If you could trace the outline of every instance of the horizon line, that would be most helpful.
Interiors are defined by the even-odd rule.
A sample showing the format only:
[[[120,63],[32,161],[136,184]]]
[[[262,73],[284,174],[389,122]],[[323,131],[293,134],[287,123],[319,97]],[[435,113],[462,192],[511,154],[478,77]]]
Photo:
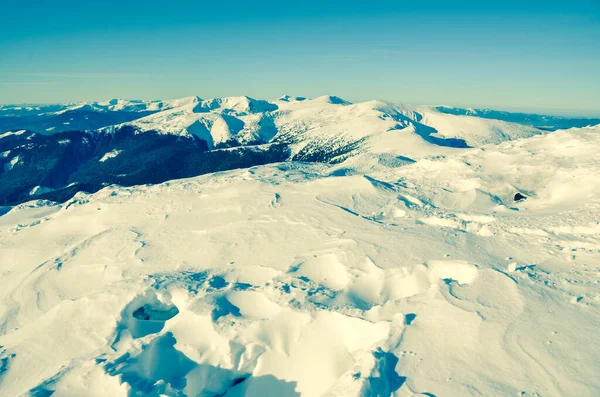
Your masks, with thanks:
[[[369,99],[365,100],[347,100],[351,104],[355,104],[373,101],[379,101],[392,103],[400,105],[417,106],[444,107],[465,110],[488,110],[518,114],[588,119],[600,118],[600,110],[584,110],[576,108],[562,109],[557,108],[515,107],[511,107],[476,105],[454,105],[442,103],[413,103],[405,101],[382,99]],[[258,98],[248,95],[239,95],[208,97],[204,98],[198,95],[181,96],[170,98],[153,98],[151,99],[116,97],[100,100],[77,100],[61,102],[0,102],[0,107],[15,106],[39,106],[62,105],[74,105],[78,104],[107,102],[113,100],[156,102],[182,99],[186,98],[197,97],[203,100],[222,98],[226,98],[245,97],[259,100],[274,101],[287,95],[292,98],[303,98],[311,100],[324,96],[336,96],[342,99],[346,99],[334,94],[329,94],[319,95],[311,98],[302,96],[284,94],[276,98],[270,99],[264,99]],[[583,115],[583,113],[588,113],[588,115]]]

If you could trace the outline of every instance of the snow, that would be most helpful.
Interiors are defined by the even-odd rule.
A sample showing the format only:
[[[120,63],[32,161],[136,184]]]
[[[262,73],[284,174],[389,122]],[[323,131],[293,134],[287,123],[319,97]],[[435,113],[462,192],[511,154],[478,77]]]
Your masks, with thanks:
[[[21,135],[27,131],[25,130],[21,130],[17,131],[10,131],[0,134],[0,139],[3,138],[11,136],[17,136]]]
[[[135,112],[158,111],[169,109],[173,107],[181,106],[182,103],[188,101],[186,97],[185,99],[171,100],[138,100],[112,99],[107,101],[93,102],[85,102],[62,105],[62,109],[53,113],[59,115],[67,112],[80,110],[102,112]]]
[[[104,162],[110,159],[114,158],[119,155],[122,151],[123,150],[114,149],[110,151],[105,153],[99,160],[99,162]]]
[[[12,170],[21,160],[20,156],[15,156],[8,162],[4,164],[4,170],[7,171]]]
[[[316,256],[315,256],[305,261],[301,264],[297,273],[298,274],[306,277],[333,290],[341,290],[348,285],[350,281],[350,277],[347,271],[347,268],[339,256],[332,253]]]
[[[40,186],[38,185],[31,189],[29,193],[30,196],[34,196],[44,194],[52,191],[56,189],[54,189],[49,187]]]
[[[421,122],[436,129],[439,135],[448,138],[460,138],[464,139],[472,146],[479,146],[491,143],[498,143],[509,140],[529,137],[540,133],[539,130],[533,127],[518,125],[498,120],[486,119],[470,116],[460,116],[441,113],[430,107],[418,107],[423,117]]]
[[[480,125],[466,116],[437,115],[434,110],[375,101],[352,104],[326,98],[273,101],[278,109],[248,113],[261,108],[244,97],[211,102],[209,112],[194,112],[204,101],[194,97],[183,105],[134,122],[176,133],[196,124],[195,133],[211,135],[213,146],[249,131],[263,116],[274,122],[278,134],[294,134],[297,151],[314,141],[369,139],[359,152],[335,165],[298,163],[273,164],[144,186],[125,187],[109,186],[92,195],[80,193],[63,205],[37,200],[15,207],[0,217],[0,364],[0,395],[19,396],[34,390],[40,395],[77,396],[397,396],[541,396],[594,395],[600,387],[600,346],[595,342],[600,324],[600,222],[600,126],[541,134],[507,123]],[[439,145],[422,134],[429,126],[442,136],[466,140],[471,148]],[[529,199],[515,203],[515,192],[523,192]]]
[[[352,103],[336,96],[323,96],[312,99],[285,97],[270,102],[243,96],[202,100],[197,97],[184,98],[178,101],[173,101],[164,110],[122,125],[107,127],[101,130],[110,134],[123,125],[133,126],[139,134],[146,131],[183,136],[195,136],[205,141],[209,149],[221,148],[230,144],[250,145],[274,142],[287,142],[291,147],[293,156],[309,158],[327,153],[342,153],[333,161],[343,161],[349,148],[357,151],[368,152],[373,156],[369,159],[362,157],[361,161],[378,162],[382,153],[404,156],[407,162],[435,154],[442,155],[464,148],[502,142],[542,134],[540,130],[511,123],[468,116],[456,116],[443,113],[430,106],[417,107],[381,101],[372,101]]]
[[[233,291],[227,295],[227,300],[232,304],[239,309],[240,313],[245,317],[259,319],[269,319],[275,317],[280,312],[281,308],[276,304],[269,300],[263,293],[254,291]]]
[[[131,125],[142,131],[154,131],[165,134],[182,135],[194,135],[206,141],[211,149],[218,145],[234,139],[241,143],[245,143],[270,139],[275,134],[269,134],[269,129],[261,126],[265,117],[257,114],[267,113],[278,108],[273,104],[268,102],[247,97],[233,97],[204,100],[196,97],[173,101],[168,109],[125,124]],[[115,130],[112,126],[103,130],[108,132]]]

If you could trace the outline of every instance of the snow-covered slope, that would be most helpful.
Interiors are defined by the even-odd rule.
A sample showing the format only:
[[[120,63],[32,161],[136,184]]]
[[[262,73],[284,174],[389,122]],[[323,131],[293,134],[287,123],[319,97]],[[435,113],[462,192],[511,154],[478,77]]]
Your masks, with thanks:
[[[132,126],[141,131],[154,131],[165,134],[182,135],[193,135],[208,142],[210,148],[226,144],[242,145],[273,142],[285,142],[294,144],[295,153],[299,153],[301,157],[310,158],[325,147],[332,153],[350,147],[359,148],[382,139],[389,143],[388,132],[410,128],[427,141],[439,146],[460,147],[477,146],[530,136],[541,133],[538,129],[500,121],[441,113],[434,107],[415,107],[380,101],[370,101],[353,104],[336,96],[324,96],[309,100],[285,96],[272,102],[245,97],[235,97],[204,100],[199,98],[137,120],[122,124]],[[110,132],[123,126],[119,125],[103,129]]]
[[[420,122],[437,130],[439,135],[445,138],[461,138],[468,142],[470,146],[480,146],[484,144],[495,143],[521,138],[529,137],[540,132],[536,128],[500,120],[488,119],[465,115],[454,115],[443,113],[432,107],[420,107],[422,116]]]
[[[381,101],[353,103],[334,96],[323,96],[313,99],[285,96],[271,102],[243,96],[211,99],[192,97],[166,101],[136,101],[114,100],[65,106],[63,110],[44,115],[0,118],[0,178],[0,204],[16,204],[30,199],[29,192],[38,185],[53,189],[52,193],[40,197],[63,201],[71,197],[80,188],[92,192],[107,184],[115,183],[125,185],[153,183],[210,172],[286,160],[308,162],[338,163],[349,159],[374,166],[395,156],[404,156],[406,161],[458,152],[467,148],[532,136],[544,132],[535,128],[489,119],[443,113],[432,107],[402,105]],[[14,132],[23,130],[41,132],[49,138],[28,135],[19,138]],[[82,145],[72,148],[73,138]]]
[[[441,131],[443,117],[420,109],[400,108],[385,104],[334,104],[332,100],[292,101],[285,97],[270,114],[280,135],[287,133],[281,126],[307,124],[296,136],[339,136],[352,140],[373,137],[360,152],[338,165],[283,163],[207,175],[150,186],[108,187],[93,195],[80,194],[62,205],[41,201],[18,205],[0,219],[0,396],[35,395],[72,396],[345,396],[594,396],[600,388],[600,346],[595,342],[600,327],[600,182],[600,128],[573,129],[469,149],[434,144],[425,140],[421,121],[432,120]],[[231,117],[252,117],[247,109]],[[459,138],[480,139],[478,134]]]
[[[276,105],[268,102],[247,97],[240,97],[220,98],[205,100],[197,97],[193,97],[176,103],[172,102],[173,108],[147,116],[124,125],[130,125],[142,131],[155,131],[163,134],[182,135],[192,135],[206,141],[209,148],[235,141],[237,144],[260,143],[268,142],[274,134],[274,129],[270,123],[268,112],[277,109]],[[120,125],[103,129],[102,131],[111,132],[124,126]]]
[[[195,97],[172,100],[155,100],[151,101],[115,99],[101,102],[88,102],[48,105],[0,105],[0,133],[15,129],[28,129],[41,134],[50,135],[61,132],[78,130],[83,131],[89,131],[104,127],[131,121],[150,114],[182,106],[195,100]]]

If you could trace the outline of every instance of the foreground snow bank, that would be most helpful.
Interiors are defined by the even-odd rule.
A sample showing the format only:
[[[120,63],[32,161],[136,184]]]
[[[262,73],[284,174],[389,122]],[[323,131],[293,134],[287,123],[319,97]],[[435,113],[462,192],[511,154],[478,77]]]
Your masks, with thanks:
[[[598,284],[600,251],[599,129],[580,129],[411,161],[373,163],[369,154],[337,166],[285,164],[258,167],[156,185],[127,188],[108,187],[93,195],[80,194],[62,206],[40,201],[13,208],[0,219],[0,395],[119,396],[490,396],[502,395],[547,396],[593,395],[600,387],[600,349],[595,342],[600,325]],[[513,202],[515,192],[524,192],[528,200]]]

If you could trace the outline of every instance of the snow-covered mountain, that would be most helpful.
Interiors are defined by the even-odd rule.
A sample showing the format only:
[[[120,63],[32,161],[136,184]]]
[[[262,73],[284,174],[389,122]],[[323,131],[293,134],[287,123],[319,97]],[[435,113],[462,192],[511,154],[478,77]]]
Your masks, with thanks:
[[[572,117],[566,117],[542,115],[538,114],[509,112],[490,109],[459,108],[446,106],[435,106],[436,110],[445,113],[457,115],[466,115],[489,119],[494,119],[517,123],[551,131],[559,129],[578,128],[600,124],[600,118]]]
[[[187,102],[194,100],[194,97],[171,100],[139,100],[113,99],[105,101],[80,102],[76,103],[56,104],[40,104],[18,105],[0,105],[0,116],[18,116],[34,114],[38,116],[43,115],[54,115],[70,111],[79,110],[86,110],[102,112],[115,112],[119,111],[132,112],[137,112],[160,111],[183,105]]]
[[[532,136],[544,132],[536,128],[495,120],[445,114],[432,107],[416,107],[377,101],[353,103],[334,96],[324,96],[313,99],[284,97],[274,101],[259,100],[247,97],[218,98],[205,100],[195,97],[163,102],[113,101],[72,106],[65,110],[54,112],[52,117],[76,119],[89,126],[93,117],[100,117],[99,122],[116,115],[135,115],[135,119],[101,128],[66,131],[45,136],[36,134],[25,127],[3,133],[0,138],[0,205],[15,204],[36,197],[64,202],[79,190],[93,192],[108,184],[132,185],[163,182],[167,180],[194,176],[206,173],[275,162],[291,161],[337,163],[364,153],[371,155],[373,162],[381,153],[392,153],[414,160],[426,156]],[[14,131],[28,131],[22,135]]]
[[[338,140],[355,143],[345,155],[329,157],[333,162],[281,162],[216,173],[149,186],[108,186],[93,194],[79,193],[63,204],[37,200],[11,207],[0,222],[0,396],[185,396],[322,397],[383,396],[387,397],[462,396],[594,396],[600,388],[600,345],[594,343],[600,328],[600,156],[600,126],[543,133],[515,124],[438,113],[430,108],[412,108],[377,102],[350,104],[327,97],[313,100],[274,100],[277,109],[255,108],[249,100],[224,100],[210,108],[197,99],[171,112],[176,130],[158,113],[135,127],[152,125],[158,134],[137,128],[125,138],[122,126],[113,130],[116,138],[135,141],[141,137],[183,139],[186,146],[199,138],[188,126],[233,117],[245,123],[231,138],[248,136],[254,116],[269,117],[276,132],[268,140],[288,143],[293,158]],[[108,164],[127,155],[108,145],[96,163]],[[0,142],[37,136],[25,131],[1,137]],[[210,149],[202,153],[233,152],[241,148]]]
[[[354,104],[334,96],[324,96],[313,99],[290,100],[288,95],[270,102],[247,97],[235,97],[204,100],[196,98],[179,106],[122,124],[134,126],[141,131],[154,131],[165,134],[184,135],[194,135],[209,142],[209,147],[230,143],[241,144],[270,142],[272,138],[297,142],[312,142],[319,139],[330,141],[335,138],[351,143],[389,131],[412,125],[418,133],[427,139],[439,139],[438,144],[450,146],[478,145],[529,136],[539,133],[538,129],[499,121],[457,116],[441,112],[434,107],[421,106],[415,107],[380,101],[371,101]],[[119,126],[110,126],[103,130],[113,130]]]
[[[12,130],[26,129],[42,134],[51,134],[75,130],[94,130],[119,124],[125,124],[152,114],[172,111],[142,120],[137,123],[141,129],[152,128],[169,133],[184,133],[190,125],[186,121],[199,121],[203,126],[196,125],[188,132],[202,134],[207,127],[210,131],[213,121],[211,117],[194,117],[189,114],[207,113],[240,116],[264,113],[282,108],[299,108],[299,102],[315,105],[322,103],[337,105],[352,105],[349,101],[333,96],[325,96],[311,100],[301,97],[293,97],[286,95],[274,101],[258,100],[247,97],[216,98],[204,100],[196,96],[169,100],[139,100],[113,99],[104,101],[58,104],[0,105],[0,134]],[[444,106],[419,106],[421,112],[439,113],[511,122],[544,130],[552,130],[595,125],[600,123],[600,118],[586,118],[562,117],[500,111],[488,109],[467,109]],[[231,127],[227,120],[217,122],[226,125],[216,126],[215,134],[219,136],[219,129],[223,138],[236,133],[240,123]],[[177,125],[167,125],[173,118]],[[257,121],[249,119],[251,125]],[[252,135],[244,137],[249,140]],[[384,104],[388,109],[390,104]]]
[[[100,102],[87,102],[52,105],[0,105],[0,133],[17,129],[27,129],[42,134],[49,135],[66,131],[83,130],[94,130],[99,128],[132,120],[157,112],[181,106],[194,98],[184,98],[175,100],[155,101],[130,100],[116,99]]]

